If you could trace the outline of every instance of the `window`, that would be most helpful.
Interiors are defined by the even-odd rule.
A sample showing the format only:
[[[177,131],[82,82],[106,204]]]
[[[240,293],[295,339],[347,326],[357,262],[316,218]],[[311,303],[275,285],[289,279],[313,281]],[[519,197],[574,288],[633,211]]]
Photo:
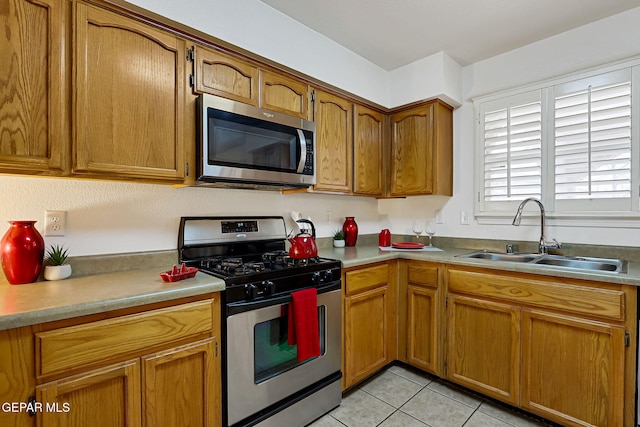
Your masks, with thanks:
[[[555,165],[554,174],[556,210],[566,210],[573,205],[559,201],[591,200],[591,210],[630,209],[631,193],[631,74],[629,69],[604,75],[572,82],[554,87],[554,155]],[[573,203],[575,209],[579,210],[584,204]],[[609,200],[606,206],[601,202],[607,199],[616,199]]]
[[[638,194],[640,170],[639,137],[640,121],[637,117],[640,103],[640,60],[630,63],[530,86],[517,91],[485,97],[474,101],[478,119],[477,143],[476,216],[483,217],[513,215],[516,205],[529,196],[540,199],[551,217],[594,216],[636,216],[640,219],[640,198]]]
[[[531,93],[513,98],[504,106],[500,101],[494,105],[488,104],[484,114],[483,130],[484,148],[484,197],[486,202],[496,202],[514,200],[521,200],[528,197],[541,197],[541,158],[542,136],[541,101],[538,93]]]

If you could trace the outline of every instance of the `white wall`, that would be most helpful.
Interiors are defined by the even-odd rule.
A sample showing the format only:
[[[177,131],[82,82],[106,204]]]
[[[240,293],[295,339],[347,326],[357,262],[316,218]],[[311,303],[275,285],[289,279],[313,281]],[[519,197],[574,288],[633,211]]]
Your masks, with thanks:
[[[440,97],[458,106],[461,99],[460,75],[462,69],[445,54],[441,52],[406,66],[395,76],[320,34],[301,24],[258,0],[183,0],[179,2],[172,0],[128,0],[132,3],[179,22],[333,85],[385,107],[392,107],[423,99]]]
[[[503,225],[480,225],[472,218],[474,189],[473,159],[474,139],[474,114],[471,98],[547,79],[635,56],[640,54],[640,7],[629,11],[532,44],[524,47],[468,66],[463,68],[463,105],[454,112],[454,196],[444,202],[439,199],[425,201],[425,211],[442,206],[445,223],[439,226],[440,234],[449,236],[508,239],[537,241],[539,234],[539,226],[512,227],[508,218]],[[546,235],[564,242],[622,245],[636,246],[640,238],[640,228],[592,228],[560,226],[549,226]],[[399,221],[400,215],[389,215],[396,232],[409,229],[410,223]],[[470,212],[471,225],[460,225],[460,211]]]
[[[288,229],[295,227],[289,215],[292,210],[300,211],[305,217],[311,216],[320,237],[330,236],[344,221],[345,216],[355,216],[361,234],[378,233],[381,224],[389,225],[377,214],[377,201],[371,198],[316,194],[298,194],[282,195],[276,192],[245,190],[235,190],[194,187],[175,189],[166,185],[46,178],[0,176],[0,235],[4,234],[9,220],[37,220],[36,228],[43,233],[45,210],[67,210],[67,231],[65,237],[45,237],[46,245],[64,243],[69,247],[72,256],[176,249],[180,216],[199,215],[277,215],[285,217]],[[328,214],[332,220],[327,221]]]

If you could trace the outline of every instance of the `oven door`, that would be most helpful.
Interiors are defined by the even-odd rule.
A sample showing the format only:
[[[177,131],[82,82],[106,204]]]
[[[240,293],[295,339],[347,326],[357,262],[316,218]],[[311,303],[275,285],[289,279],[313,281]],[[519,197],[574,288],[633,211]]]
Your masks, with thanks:
[[[339,371],[341,367],[341,291],[339,283],[326,292],[319,291],[317,298],[319,328],[321,345],[321,356],[301,362],[297,361],[296,347],[287,345],[287,306],[292,297],[276,297],[273,304],[265,307],[265,301],[256,304],[261,308],[253,309],[244,304],[247,311],[231,315],[227,319],[227,370],[226,374],[227,396],[227,422],[231,425],[289,397]]]

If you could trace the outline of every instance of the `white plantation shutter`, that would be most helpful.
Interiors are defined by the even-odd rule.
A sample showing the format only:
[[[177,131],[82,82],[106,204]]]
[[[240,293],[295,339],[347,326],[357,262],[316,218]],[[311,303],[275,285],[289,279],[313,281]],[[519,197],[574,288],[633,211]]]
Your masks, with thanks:
[[[631,77],[630,70],[623,70],[568,83],[554,88],[554,150],[555,166],[554,173],[556,210],[602,210],[629,209],[631,201]]]
[[[483,201],[486,206],[496,202],[520,201],[528,197],[541,197],[542,140],[542,105],[539,91],[536,91],[485,104],[481,114],[481,124],[483,143]]]
[[[544,204],[548,216],[560,221],[571,221],[570,225],[602,223],[617,227],[622,218],[626,225],[640,226],[640,178],[640,56],[634,60],[555,79],[474,100],[477,115],[476,176],[475,216],[486,223],[503,223],[504,218],[514,214],[517,204],[529,197],[535,197]]]

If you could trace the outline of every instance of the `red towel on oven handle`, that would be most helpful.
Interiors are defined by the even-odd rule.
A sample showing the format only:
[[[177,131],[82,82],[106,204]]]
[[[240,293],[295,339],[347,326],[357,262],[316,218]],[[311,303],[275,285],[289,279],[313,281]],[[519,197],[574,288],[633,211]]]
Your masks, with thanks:
[[[301,362],[313,357],[320,356],[320,345],[319,330],[317,310],[317,291],[314,287],[298,291],[292,292],[292,301],[289,305],[288,312],[288,345],[297,345],[297,360]]]

